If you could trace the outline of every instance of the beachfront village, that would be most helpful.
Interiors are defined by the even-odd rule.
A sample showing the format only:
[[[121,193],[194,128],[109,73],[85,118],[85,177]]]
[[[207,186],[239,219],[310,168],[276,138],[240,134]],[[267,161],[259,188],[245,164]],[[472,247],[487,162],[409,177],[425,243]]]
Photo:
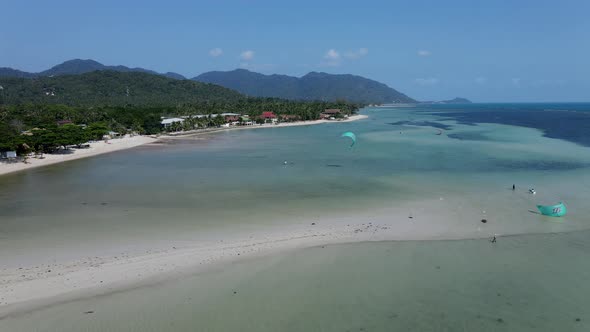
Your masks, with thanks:
[[[210,128],[226,128],[240,126],[267,125],[276,125],[280,123],[303,121],[299,115],[291,114],[276,114],[271,111],[267,111],[257,116],[249,116],[248,114],[232,113],[211,114],[205,115],[190,115],[178,117],[162,117],[161,124],[164,131],[169,132],[179,132]],[[325,109],[320,115],[320,120],[330,120],[335,121],[347,119],[349,116],[338,109]]]

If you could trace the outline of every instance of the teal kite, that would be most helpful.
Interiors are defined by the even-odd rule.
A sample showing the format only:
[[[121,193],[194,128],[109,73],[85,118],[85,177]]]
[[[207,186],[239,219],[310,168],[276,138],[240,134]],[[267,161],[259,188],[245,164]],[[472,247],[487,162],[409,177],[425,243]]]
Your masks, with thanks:
[[[353,147],[355,145],[356,141],[356,135],[353,133],[349,131],[342,134],[341,137],[348,137],[352,139],[352,143],[351,143],[350,147]]]
[[[547,206],[541,205],[537,205],[537,207],[541,213],[541,214],[553,217],[561,217],[566,215],[567,211],[567,209],[565,205],[561,202],[559,204],[555,205]]]

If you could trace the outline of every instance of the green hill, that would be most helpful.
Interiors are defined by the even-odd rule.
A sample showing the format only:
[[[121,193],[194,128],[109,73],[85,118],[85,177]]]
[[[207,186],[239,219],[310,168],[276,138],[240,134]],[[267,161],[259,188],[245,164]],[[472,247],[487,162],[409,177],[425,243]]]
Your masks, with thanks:
[[[6,104],[20,104],[24,103],[45,104],[59,104],[79,106],[112,105],[112,106],[132,104],[138,106],[170,106],[185,103],[197,103],[221,101],[230,102],[245,99],[240,93],[219,86],[187,80],[179,80],[146,73],[137,72],[96,71],[85,74],[30,78],[0,78],[0,84],[3,88],[0,92],[0,101]]]
[[[416,103],[415,100],[393,89],[382,83],[362,77],[353,75],[337,75],[324,73],[312,72],[300,78],[283,75],[265,75],[242,69],[237,69],[232,71],[225,72],[217,71],[205,73],[193,78],[193,80],[220,85],[240,92],[249,96],[264,97],[272,97],[296,100],[318,100],[327,101],[344,100],[361,103]]]
[[[163,73],[158,73],[154,71],[142,68],[132,68],[120,65],[116,66],[112,66],[104,65],[96,61],[89,59],[72,59],[74,60],[69,60],[44,71],[37,73],[31,73],[5,67],[0,69],[0,77],[24,77],[29,78],[47,76],[72,75],[82,74],[100,70],[106,70],[124,72],[140,72],[154,74],[177,79],[186,79],[185,77],[179,74],[171,72]]]

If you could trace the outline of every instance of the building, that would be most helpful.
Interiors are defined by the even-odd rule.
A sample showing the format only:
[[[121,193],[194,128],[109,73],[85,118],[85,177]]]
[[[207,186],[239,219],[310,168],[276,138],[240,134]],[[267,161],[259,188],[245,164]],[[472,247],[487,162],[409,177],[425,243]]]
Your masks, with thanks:
[[[327,109],[322,113],[331,115],[333,116],[341,113],[341,110],[339,109]]]
[[[300,116],[298,115],[281,114],[280,117],[281,121],[296,121],[300,120]]]
[[[240,118],[240,116],[238,115],[226,115],[225,117],[225,121],[229,123],[238,122],[239,122]]]
[[[57,120],[57,125],[60,126],[62,126],[68,124],[72,124],[72,121],[70,120],[59,120],[58,122]]]
[[[186,120],[182,118],[166,118],[161,121],[161,125],[165,127],[166,128],[170,127],[172,124],[177,123],[182,123]]]
[[[264,112],[257,118],[264,120],[264,122],[268,122],[269,121],[273,123],[276,123],[278,119],[277,118],[276,114],[273,113],[275,112]]]
[[[337,117],[340,117],[341,115],[341,110],[339,109],[325,109],[320,115],[320,119],[328,119],[333,120]]]

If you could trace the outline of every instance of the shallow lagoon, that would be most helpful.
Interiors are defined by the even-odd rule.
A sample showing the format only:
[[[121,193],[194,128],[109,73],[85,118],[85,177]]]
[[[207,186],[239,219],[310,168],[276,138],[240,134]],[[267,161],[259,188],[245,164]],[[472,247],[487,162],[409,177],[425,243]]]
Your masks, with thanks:
[[[502,236],[495,246],[484,240],[367,243],[315,248],[249,261],[172,283],[57,306],[1,322],[11,331],[156,330],[269,330],[386,330],[393,327],[405,330],[439,329],[444,330],[583,330],[589,320],[586,284],[590,269],[583,259],[589,249],[587,238],[590,188],[590,149],[574,143],[546,137],[537,129],[497,124],[458,123],[452,119],[416,109],[368,109],[369,120],[315,126],[236,131],[141,148],[43,168],[0,178],[0,261],[3,266],[15,266],[23,261],[73,259],[93,253],[124,250],[206,239],[212,234],[254,230],[341,216],[367,221],[376,210],[399,206],[419,218],[420,208],[411,204],[423,200],[441,200],[440,214],[456,216],[458,231],[441,232],[441,238]],[[537,216],[534,204],[551,204],[565,200],[571,213],[563,220]],[[352,150],[339,134],[349,130],[357,133],[358,143]],[[508,234],[570,232],[579,233],[514,236]],[[436,219],[418,225],[428,230],[436,224]],[[532,186],[539,192],[535,197],[526,192]],[[478,222],[483,216],[491,221],[484,226]]]
[[[458,331],[586,331],[590,325],[590,287],[587,282],[590,278],[590,261],[586,258],[590,247],[589,232],[502,237],[495,245],[486,240],[386,242],[327,246],[305,249],[296,252],[246,261],[206,273],[153,286],[55,306],[16,318],[5,319],[2,323],[5,331],[314,331],[422,331],[427,330]]]

